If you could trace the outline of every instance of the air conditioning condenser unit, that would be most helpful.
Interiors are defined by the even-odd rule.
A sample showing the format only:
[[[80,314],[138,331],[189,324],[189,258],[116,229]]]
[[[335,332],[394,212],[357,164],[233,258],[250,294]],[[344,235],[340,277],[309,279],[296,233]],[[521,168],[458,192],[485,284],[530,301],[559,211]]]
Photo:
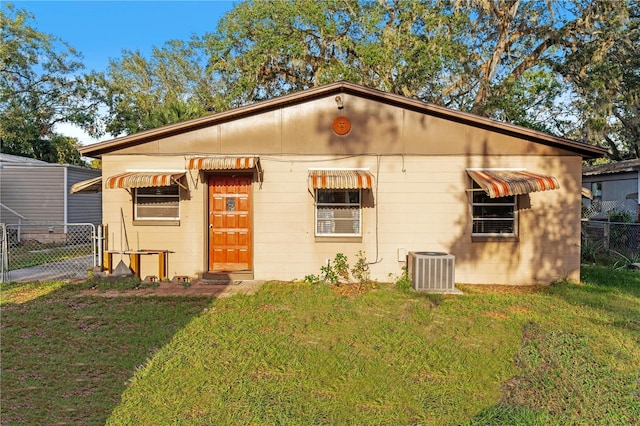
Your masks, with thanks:
[[[459,290],[455,289],[455,256],[447,253],[439,252],[419,251],[421,252],[409,252],[408,257],[408,272],[415,290],[438,293],[459,293]]]

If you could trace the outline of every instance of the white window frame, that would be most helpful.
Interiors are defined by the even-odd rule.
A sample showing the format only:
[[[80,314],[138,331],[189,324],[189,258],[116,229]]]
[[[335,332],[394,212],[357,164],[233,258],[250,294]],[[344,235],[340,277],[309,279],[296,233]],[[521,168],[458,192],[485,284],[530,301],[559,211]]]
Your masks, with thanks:
[[[486,202],[476,202],[474,194],[481,193],[487,194],[479,186],[476,182],[472,180],[471,203],[471,217],[472,237],[496,237],[500,238],[513,237],[517,237],[518,233],[518,210],[517,206],[518,196],[514,195],[490,199],[492,201]],[[475,225],[476,221],[489,222],[496,221],[505,221],[507,220],[512,220],[513,224],[513,232],[474,232]],[[474,212],[476,205],[477,207],[492,206],[504,207],[507,206],[512,206],[513,210],[513,217],[496,217],[498,218],[479,216],[475,217]]]
[[[134,188],[134,220],[139,221],[175,221],[180,219],[180,213],[181,209],[180,204],[180,187],[175,183],[166,187],[138,188]],[[175,199],[177,206],[177,216],[173,217],[145,216],[140,216],[138,212],[139,205],[138,200],[140,198],[160,198]],[[173,188],[176,187],[176,194],[141,194],[139,193],[141,189],[151,189],[156,190],[160,188]],[[145,206],[145,208],[149,208],[153,209],[155,208],[160,209],[167,208],[162,206]]]
[[[314,228],[314,232],[317,237],[362,237],[362,189],[315,189]],[[335,222],[336,218],[320,218],[319,220],[318,213],[319,209],[324,208],[339,207],[352,208],[357,207],[358,213],[358,233],[343,233],[319,232],[319,221],[331,221]],[[358,203],[319,203],[319,195],[321,191],[342,192],[358,192]],[[338,220],[349,220],[353,221],[353,219],[343,218],[342,219],[338,218]]]

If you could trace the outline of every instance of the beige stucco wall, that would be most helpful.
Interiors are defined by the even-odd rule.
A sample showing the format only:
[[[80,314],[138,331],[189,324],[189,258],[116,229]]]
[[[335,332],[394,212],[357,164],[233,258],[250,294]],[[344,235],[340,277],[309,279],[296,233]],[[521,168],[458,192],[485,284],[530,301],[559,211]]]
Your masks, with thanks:
[[[261,156],[265,182],[253,185],[254,278],[259,279],[301,279],[308,274],[317,274],[327,258],[332,258],[339,252],[346,254],[353,263],[358,250],[365,250],[368,260],[377,263],[371,266],[372,279],[387,281],[390,274],[399,274],[404,263],[398,261],[398,251],[444,251],[456,255],[456,279],[457,283],[520,284],[546,283],[564,276],[579,280],[580,209],[580,158],[567,157],[505,156],[488,158],[475,156],[406,156],[388,155],[346,158],[306,156]],[[207,262],[206,186],[199,172],[187,172],[186,180],[189,190],[182,193],[180,226],[144,226],[132,224],[132,197],[125,189],[105,190],[103,194],[104,220],[109,227],[109,248],[119,250],[126,246],[121,217],[122,213],[130,249],[167,249],[173,251],[169,259],[169,276],[186,275],[193,277],[205,271]],[[520,167],[558,177],[562,189],[531,194],[520,198],[519,241],[472,242],[468,191],[471,182],[465,171],[469,167]],[[337,167],[368,167],[377,180],[373,195],[375,206],[363,208],[362,241],[316,241],[314,234],[314,201],[308,189],[308,169],[313,168],[332,168]],[[103,165],[105,177],[128,170],[184,169],[185,156],[127,156],[111,156]],[[155,260],[148,256],[142,258],[142,276],[157,274]]]

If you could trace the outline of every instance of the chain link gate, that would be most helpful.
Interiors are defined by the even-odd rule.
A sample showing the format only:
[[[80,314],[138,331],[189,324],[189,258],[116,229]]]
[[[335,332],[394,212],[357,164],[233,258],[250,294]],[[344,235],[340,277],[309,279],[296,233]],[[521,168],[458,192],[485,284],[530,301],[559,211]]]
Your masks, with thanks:
[[[0,224],[0,282],[14,282],[39,281],[88,278],[88,271],[96,267],[96,230],[95,225],[88,223],[20,223],[18,224]]]

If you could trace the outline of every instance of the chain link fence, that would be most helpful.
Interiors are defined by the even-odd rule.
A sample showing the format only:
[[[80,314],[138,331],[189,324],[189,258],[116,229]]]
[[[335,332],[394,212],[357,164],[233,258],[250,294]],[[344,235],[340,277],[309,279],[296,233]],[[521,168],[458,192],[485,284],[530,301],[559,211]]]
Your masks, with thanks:
[[[640,223],[613,222],[592,220],[586,220],[582,219],[582,254],[583,260],[594,261],[599,253],[604,253],[609,254],[614,253],[630,259],[640,259]]]
[[[94,224],[43,223],[37,224],[32,223],[26,224],[0,224],[0,282],[18,282],[86,278],[89,270],[96,266],[96,230]]]
[[[582,219],[601,220],[609,220],[610,217],[628,216],[629,218],[633,218],[637,216],[637,202],[633,200],[607,201],[597,200],[593,200],[587,205],[583,205],[582,210]]]

